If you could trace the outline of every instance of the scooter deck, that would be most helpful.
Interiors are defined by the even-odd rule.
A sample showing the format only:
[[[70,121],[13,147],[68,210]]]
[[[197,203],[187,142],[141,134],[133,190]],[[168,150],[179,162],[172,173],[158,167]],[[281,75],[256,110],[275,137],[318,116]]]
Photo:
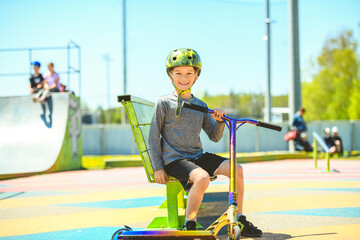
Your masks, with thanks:
[[[168,240],[172,239],[181,240],[218,240],[217,238],[208,231],[183,231],[173,230],[151,231],[147,230],[149,231],[128,231],[122,232],[114,239],[123,240],[163,240],[168,239]]]

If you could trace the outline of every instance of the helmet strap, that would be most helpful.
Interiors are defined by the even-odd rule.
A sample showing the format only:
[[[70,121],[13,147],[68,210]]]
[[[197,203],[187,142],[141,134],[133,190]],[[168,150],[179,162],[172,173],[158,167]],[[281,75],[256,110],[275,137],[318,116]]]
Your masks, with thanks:
[[[176,86],[173,79],[172,78],[171,74],[170,76],[171,82],[174,87],[177,91],[178,92],[177,101],[177,105],[175,113],[176,118],[179,118],[181,114],[181,107],[180,100],[181,96],[187,93],[187,92],[191,92],[191,89],[195,82],[196,82],[198,75],[196,78],[192,86],[188,89],[184,91],[183,91],[176,87]]]

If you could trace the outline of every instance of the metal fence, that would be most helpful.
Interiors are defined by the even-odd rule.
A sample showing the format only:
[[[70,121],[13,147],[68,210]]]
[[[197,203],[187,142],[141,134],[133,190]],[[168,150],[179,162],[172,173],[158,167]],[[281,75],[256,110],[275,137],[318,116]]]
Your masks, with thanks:
[[[83,125],[83,155],[106,155],[129,154],[138,154],[135,141],[129,125],[111,124],[107,125],[101,124],[96,124],[92,125]],[[288,129],[288,125],[284,124],[283,129],[280,133],[261,128],[258,128],[252,125],[244,125],[238,130],[236,142],[236,147],[238,152],[280,151],[288,151],[288,144],[284,140],[284,136]],[[313,141],[311,132],[315,131],[322,137],[325,127],[330,127],[337,126],[339,130],[339,134],[343,140],[344,150],[360,150],[360,121],[320,121],[318,122],[312,122],[308,124],[309,142]],[[201,133],[201,138],[204,150],[210,152],[229,152],[229,146],[228,137],[229,132],[225,129],[224,136],[219,142],[215,143],[209,140],[204,132]]]

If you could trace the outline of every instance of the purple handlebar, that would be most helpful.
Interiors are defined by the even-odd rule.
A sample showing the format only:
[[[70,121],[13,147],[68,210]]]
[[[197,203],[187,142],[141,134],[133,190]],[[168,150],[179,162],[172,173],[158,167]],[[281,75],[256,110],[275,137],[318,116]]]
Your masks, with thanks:
[[[279,133],[282,129],[282,126],[280,126],[268,123],[250,119],[236,119],[223,115],[223,119],[226,120],[230,121],[231,120],[235,121],[239,123],[248,123],[253,124],[257,126],[267,128],[273,130],[279,131]],[[214,112],[213,110],[208,108],[197,105],[192,104],[187,102],[183,102],[181,107],[185,107],[194,110],[206,113],[210,113],[213,114]]]

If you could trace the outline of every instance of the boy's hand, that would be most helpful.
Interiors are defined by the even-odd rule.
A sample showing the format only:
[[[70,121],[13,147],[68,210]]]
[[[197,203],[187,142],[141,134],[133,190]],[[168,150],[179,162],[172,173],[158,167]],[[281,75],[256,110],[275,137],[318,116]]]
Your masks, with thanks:
[[[222,120],[221,116],[222,118],[225,113],[226,112],[222,109],[217,108],[213,109],[214,110],[214,114],[212,114],[213,119],[214,119],[220,122],[223,122],[223,118]]]
[[[166,184],[168,180],[168,177],[164,169],[162,169],[155,171],[155,173],[154,174],[156,183],[162,184]]]

